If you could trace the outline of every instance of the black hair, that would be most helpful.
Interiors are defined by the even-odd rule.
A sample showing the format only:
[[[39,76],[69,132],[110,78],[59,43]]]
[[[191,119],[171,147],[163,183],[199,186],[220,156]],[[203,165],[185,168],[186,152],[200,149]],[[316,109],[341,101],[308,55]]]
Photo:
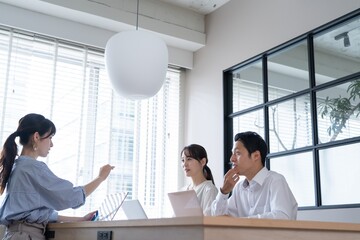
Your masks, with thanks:
[[[205,148],[200,145],[196,144],[190,144],[192,145],[185,146],[181,152],[181,156],[184,153],[186,157],[190,157],[198,161],[199,162],[204,158],[206,159],[206,163],[203,168],[203,173],[205,177],[207,180],[211,180],[214,185],[215,185],[212,173],[210,169],[207,165],[208,161],[207,153],[205,149]]]
[[[19,141],[23,146],[29,144],[30,138],[34,133],[38,132],[41,138],[46,138],[56,133],[56,128],[53,122],[41,115],[40,114],[30,113],[21,118],[19,121],[17,130],[8,137],[5,142],[2,149],[0,159],[0,196],[4,191],[7,183],[14,163],[15,159],[18,154],[18,147],[15,141],[16,137],[20,137]]]
[[[261,157],[262,165],[265,166],[265,160],[268,152],[268,148],[266,143],[260,135],[255,132],[248,131],[246,132],[237,133],[234,138],[234,141],[241,141],[244,146],[247,150],[250,156],[254,151],[259,151],[261,155]]]

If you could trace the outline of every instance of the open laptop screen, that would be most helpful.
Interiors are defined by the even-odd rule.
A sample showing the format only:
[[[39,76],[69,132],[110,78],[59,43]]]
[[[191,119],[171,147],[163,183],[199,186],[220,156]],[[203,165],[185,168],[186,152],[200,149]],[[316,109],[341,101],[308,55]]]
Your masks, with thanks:
[[[126,200],[122,205],[122,209],[125,215],[128,220],[137,219],[148,219],[147,215],[144,210],[139,200],[135,199],[136,200]]]
[[[175,217],[198,216],[203,216],[203,211],[201,207],[195,191],[193,190],[186,190],[188,191],[184,191],[174,192],[168,193],[168,195],[174,214]]]
[[[102,203],[98,211],[99,213],[99,221],[109,221],[113,220],[128,194],[128,192],[120,192],[122,193],[111,194],[107,195],[103,202]]]

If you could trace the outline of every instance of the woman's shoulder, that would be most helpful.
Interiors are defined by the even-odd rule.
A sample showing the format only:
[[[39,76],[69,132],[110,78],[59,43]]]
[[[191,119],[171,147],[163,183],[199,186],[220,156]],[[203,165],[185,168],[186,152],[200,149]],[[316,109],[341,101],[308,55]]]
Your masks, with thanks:
[[[208,181],[204,181],[201,185],[201,189],[202,188],[206,191],[216,191],[216,192],[218,191],[216,186],[213,184],[211,180],[206,180]]]
[[[203,182],[202,185],[206,187],[210,187],[215,186],[211,180],[207,180]]]
[[[33,166],[45,166],[47,165],[43,162],[32,158],[27,156],[19,156],[15,162],[22,165]]]
[[[24,173],[27,172],[30,174],[38,174],[43,171],[48,169],[46,163],[24,156],[19,156],[19,157],[15,162],[15,169],[19,170]]]

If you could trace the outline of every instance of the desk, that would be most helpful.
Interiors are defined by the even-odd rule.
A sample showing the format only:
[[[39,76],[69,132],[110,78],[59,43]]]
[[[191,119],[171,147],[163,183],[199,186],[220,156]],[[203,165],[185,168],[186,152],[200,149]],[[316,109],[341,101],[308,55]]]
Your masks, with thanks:
[[[54,233],[54,237],[48,239],[61,240],[96,240],[98,231],[112,231],[112,240],[179,240],[218,240],[222,239],[229,240],[247,240],[251,239],[256,240],[303,240],[307,239],[316,240],[360,240],[360,224],[307,221],[276,220],[268,219],[255,219],[235,218],[222,216],[220,217],[195,217],[173,218],[138,220],[128,220],[101,222],[54,223],[48,225],[48,232]]]

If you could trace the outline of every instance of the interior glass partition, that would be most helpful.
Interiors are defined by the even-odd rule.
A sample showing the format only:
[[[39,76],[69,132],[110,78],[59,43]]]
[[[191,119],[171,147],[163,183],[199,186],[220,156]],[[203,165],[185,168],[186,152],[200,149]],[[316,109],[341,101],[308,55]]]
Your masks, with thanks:
[[[360,189],[355,185],[359,180],[357,170],[359,169],[360,119],[360,9],[353,12],[267,51],[234,66],[224,71],[224,138],[224,150],[231,151],[234,134],[243,131],[254,131],[263,136],[269,147],[266,164],[267,167],[284,175],[296,197],[300,208],[307,209],[317,208],[360,207]],[[338,176],[346,176],[346,187]],[[225,154],[224,167],[225,171],[229,156]]]

